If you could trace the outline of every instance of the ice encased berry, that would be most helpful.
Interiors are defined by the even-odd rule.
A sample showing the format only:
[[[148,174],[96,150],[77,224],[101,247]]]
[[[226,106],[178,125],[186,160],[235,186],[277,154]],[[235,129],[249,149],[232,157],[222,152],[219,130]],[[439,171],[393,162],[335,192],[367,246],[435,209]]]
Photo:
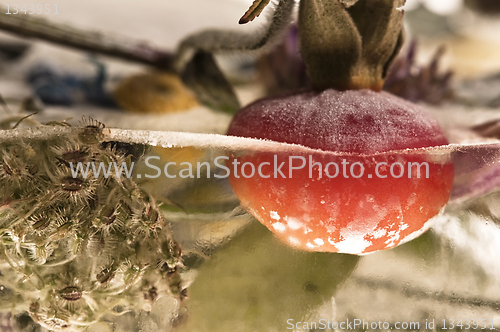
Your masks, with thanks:
[[[271,178],[263,178],[258,174],[248,178],[238,177],[232,174],[230,181],[234,191],[246,208],[281,239],[296,247],[307,250],[363,254],[396,246],[422,234],[430,225],[427,221],[437,214],[448,200],[453,180],[453,166],[448,160],[436,160],[422,152],[402,153],[401,150],[423,148],[448,144],[446,137],[433,117],[420,107],[386,93],[378,93],[367,90],[341,92],[333,90],[327,90],[320,93],[306,92],[262,99],[246,107],[235,116],[228,131],[229,135],[257,138],[301,145],[320,150],[309,154],[299,153],[294,156],[306,158],[307,164],[303,169],[294,170],[292,179],[288,173],[290,152],[277,153],[261,152],[237,157],[240,164],[251,163],[256,167],[266,161],[271,165],[284,163],[285,177],[273,174],[272,166],[267,170]],[[326,176],[324,168],[328,163],[336,163],[341,171],[333,179]],[[359,164],[364,166],[364,176],[357,178],[349,176],[353,163],[359,163],[353,170],[359,176]],[[341,168],[343,159],[348,163],[346,177]],[[321,151],[341,152],[345,155],[326,154]],[[418,177],[418,165],[428,164],[428,172],[425,166],[420,167],[421,173]],[[394,170],[396,177],[391,175],[390,168],[395,163]],[[322,171],[318,166],[308,167],[314,163],[322,164]],[[330,173],[336,173],[332,166]]]

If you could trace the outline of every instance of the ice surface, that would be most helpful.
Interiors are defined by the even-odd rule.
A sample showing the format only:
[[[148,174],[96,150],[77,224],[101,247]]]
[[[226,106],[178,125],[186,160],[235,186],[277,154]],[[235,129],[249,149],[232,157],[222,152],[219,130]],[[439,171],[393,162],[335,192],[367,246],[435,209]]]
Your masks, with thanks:
[[[456,182],[452,198],[470,197],[474,195],[487,193],[497,187],[497,162],[500,158],[500,139],[483,138],[468,130],[463,129],[459,132],[454,131],[453,141],[458,143],[435,147],[400,150],[396,152],[402,155],[417,155],[424,156],[434,162],[445,162],[451,158],[454,163],[456,176],[460,177]],[[213,152],[212,154],[235,152],[243,153],[262,152],[287,152],[291,155],[316,154],[325,156],[327,155],[348,156],[349,154],[338,152],[328,152],[297,145],[264,140],[213,134],[182,132],[142,130],[130,130],[111,128],[105,128],[103,140],[170,148],[185,148],[190,147]],[[7,142],[23,140],[27,142],[31,139],[42,140],[54,139],[78,133],[80,129],[64,127],[43,126],[13,130],[6,130],[0,131],[0,145]],[[389,151],[373,155],[395,154],[395,151]]]

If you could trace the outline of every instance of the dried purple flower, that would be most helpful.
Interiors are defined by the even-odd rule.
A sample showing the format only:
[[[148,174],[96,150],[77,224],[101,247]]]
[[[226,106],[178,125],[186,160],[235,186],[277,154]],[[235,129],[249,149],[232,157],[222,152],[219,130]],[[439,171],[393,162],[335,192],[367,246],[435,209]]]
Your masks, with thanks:
[[[385,81],[384,90],[390,92],[403,98],[414,102],[423,101],[432,104],[438,104],[443,101],[453,98],[453,89],[451,85],[451,81],[453,74],[450,70],[440,74],[438,70],[439,63],[445,51],[444,47],[440,47],[436,52],[429,64],[425,66],[420,66],[415,63],[415,58],[417,51],[417,43],[414,39],[411,43],[406,54],[399,57],[393,64]]]
[[[268,94],[276,94],[299,89],[309,87],[310,83],[306,71],[306,67],[300,55],[299,51],[298,28],[296,24],[291,24],[287,31],[284,40],[279,44],[270,52],[260,57],[257,63],[260,77],[264,84]]]

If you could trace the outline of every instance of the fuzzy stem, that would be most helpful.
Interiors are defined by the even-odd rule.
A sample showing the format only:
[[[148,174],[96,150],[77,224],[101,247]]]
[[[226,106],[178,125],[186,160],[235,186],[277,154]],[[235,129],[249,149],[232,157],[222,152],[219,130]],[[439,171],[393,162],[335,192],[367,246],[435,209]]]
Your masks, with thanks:
[[[291,21],[295,5],[295,0],[280,0],[275,9],[272,18],[269,23],[261,33],[257,33],[253,32],[249,33],[236,30],[214,29],[207,29],[189,36],[184,39],[180,44],[177,58],[177,68],[182,68],[189,58],[191,54],[197,51],[204,51],[210,53],[216,53],[246,51],[255,51],[279,41],[285,30]]]

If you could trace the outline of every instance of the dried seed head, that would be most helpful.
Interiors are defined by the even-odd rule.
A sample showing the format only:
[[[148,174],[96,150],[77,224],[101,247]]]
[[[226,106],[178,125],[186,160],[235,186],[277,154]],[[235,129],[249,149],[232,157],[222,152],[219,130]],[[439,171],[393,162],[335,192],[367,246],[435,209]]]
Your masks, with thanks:
[[[161,252],[165,258],[170,259],[178,259],[181,255],[181,249],[178,243],[170,239],[165,241],[161,244]]]
[[[75,204],[88,204],[90,198],[94,195],[95,187],[95,179],[92,179],[89,175],[84,179],[79,173],[75,178],[70,174],[60,171],[57,175],[59,182],[57,185],[56,190],[57,196],[63,199],[71,202]]]
[[[91,236],[88,242],[87,247],[87,251],[89,256],[94,257],[106,257],[113,256],[117,247],[118,242],[115,236],[109,235],[105,235],[102,233],[96,233]]]
[[[110,205],[106,205],[102,207],[102,208],[97,217],[93,222],[94,226],[106,236],[115,231],[124,229],[124,223],[126,216],[120,206]]]
[[[68,167],[70,167],[71,163],[76,166],[79,163],[83,163],[90,160],[91,155],[91,151],[89,147],[83,146],[77,142],[69,141],[70,142],[65,142],[65,144],[61,146],[52,147],[52,151],[56,154],[55,158]]]
[[[72,325],[69,322],[70,317],[70,313],[60,308],[55,308],[52,304],[47,308],[40,304],[38,299],[37,303],[32,303],[30,307],[30,315],[34,321],[38,323],[43,327],[51,331],[57,331],[67,329]],[[32,311],[31,309],[37,309]]]
[[[5,229],[4,240],[5,251],[19,271],[3,270],[17,290],[27,301],[30,316],[43,327],[52,330],[77,330],[80,320],[86,324],[99,319],[114,300],[101,301],[102,296],[120,297],[122,308],[127,311],[139,308],[145,301],[137,301],[137,294],[147,293],[149,299],[153,302],[169,283],[171,278],[157,289],[151,285],[160,285],[162,275],[153,263],[158,260],[161,241],[157,235],[164,224],[164,217],[154,200],[131,179],[102,181],[102,177],[96,179],[91,168],[85,178],[81,173],[76,177],[70,172],[69,163],[97,161],[130,163],[130,159],[124,160],[125,152],[119,151],[113,146],[92,143],[96,141],[88,138],[92,132],[97,139],[104,126],[94,122],[83,128],[83,136],[64,139],[58,137],[48,141],[34,141],[28,151],[23,142],[0,147],[0,228]],[[166,266],[171,273],[176,275],[177,265],[172,267]],[[41,299],[33,298],[32,292],[40,292]],[[20,178],[19,183],[13,187],[13,180],[16,176]],[[112,295],[102,293],[94,290],[111,291]],[[140,222],[142,233],[134,226]],[[34,282],[25,282],[32,275]],[[148,238],[143,234],[154,235]]]
[[[97,144],[101,142],[103,137],[103,130],[106,126],[104,124],[94,119],[89,117],[90,118],[83,117],[82,120],[83,127],[81,131],[78,136],[78,137],[83,144],[93,145]]]
[[[115,274],[115,270],[111,267],[106,267],[102,269],[101,270],[100,272],[96,274],[96,278],[99,283],[104,284],[108,282],[114,278]]]
[[[51,241],[58,241],[62,239],[69,239],[69,235],[74,233],[77,228],[82,221],[82,210],[78,210],[75,208],[64,208],[58,210],[54,218],[54,224],[53,231],[51,225],[51,231],[48,237]]]
[[[51,221],[51,219],[46,215],[37,215],[39,216],[34,216],[30,217],[32,223],[31,225],[34,231],[38,232],[42,232],[44,230],[50,225]]]
[[[153,302],[157,299],[158,295],[158,291],[156,287],[154,286],[153,286],[148,289],[148,292],[143,294],[144,295],[144,299]]]
[[[6,185],[14,186],[23,188],[32,185],[37,181],[33,181],[34,176],[38,173],[38,161],[36,158],[36,154],[31,146],[23,143],[20,145],[13,145],[5,147],[0,151],[0,181],[3,180],[7,181]]]
[[[89,150],[86,148],[82,148],[80,149],[74,150],[63,153],[61,159],[62,159],[68,162],[78,163],[79,162],[84,162],[89,155]]]
[[[79,178],[75,178],[70,176],[66,176],[61,179],[61,187],[64,191],[71,192],[76,192],[81,191],[84,187],[84,180]]]
[[[159,213],[152,206],[148,205],[143,211],[143,212],[142,216],[144,221],[147,221],[151,223],[151,224],[155,224],[159,222]]]
[[[12,156],[4,155],[3,160],[0,160],[0,178],[4,179],[13,184],[19,185],[19,184],[23,179],[24,176],[29,176],[29,172],[26,172],[26,168],[25,164],[21,160],[17,158],[13,158]]]
[[[82,293],[80,289],[76,287],[72,286],[69,286],[59,291],[60,296],[67,301],[75,301],[79,300],[82,296]]]
[[[136,281],[145,273],[145,269],[142,268],[136,264],[134,264],[128,259],[126,259],[120,266],[118,269],[118,272],[123,275],[123,279],[125,282],[130,284],[135,282]]]
[[[149,146],[138,144],[133,144],[121,142],[114,141],[102,142],[100,149],[104,150],[107,149],[115,152],[125,157],[126,158],[130,158],[130,162],[136,162],[148,152]]]
[[[48,243],[40,243],[28,249],[28,257],[35,262],[40,265],[45,264],[47,260],[51,255],[54,251],[54,248]]]
[[[110,225],[114,223],[117,217],[115,208],[105,206],[102,211],[101,214],[101,219],[104,225]]]
[[[135,210],[132,216],[132,221],[133,225],[131,226],[136,233],[148,237],[157,235],[159,230],[161,229],[164,223],[164,219],[163,216],[151,202],[148,202],[139,207]]]
[[[177,272],[177,268],[181,263],[181,249],[177,242],[172,240],[168,239],[162,242],[160,247],[159,254],[159,259],[157,263],[157,267],[159,267],[161,273],[165,275],[170,276]]]

